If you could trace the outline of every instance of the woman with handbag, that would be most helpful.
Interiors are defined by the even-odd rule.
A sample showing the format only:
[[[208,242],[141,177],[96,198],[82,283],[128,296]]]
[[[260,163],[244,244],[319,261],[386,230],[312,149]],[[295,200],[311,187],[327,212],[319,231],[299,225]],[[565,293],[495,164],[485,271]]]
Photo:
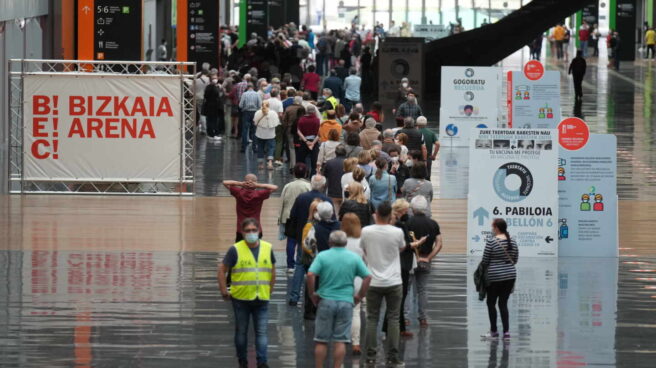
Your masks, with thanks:
[[[396,177],[387,173],[387,168],[388,164],[386,159],[380,157],[375,160],[376,169],[376,173],[369,178],[369,185],[371,193],[370,195],[371,201],[375,208],[377,208],[379,204],[385,201],[394,202],[396,199],[397,186]]]
[[[365,196],[363,186],[357,182],[353,182],[348,185],[349,197],[341,204],[339,211],[339,218],[341,222],[344,215],[348,213],[353,213],[357,215],[360,220],[361,226],[368,226],[374,222],[373,217],[374,209],[370,201]]]
[[[264,158],[265,152],[268,164],[267,166],[269,170],[273,169],[273,163],[275,144],[276,132],[276,128],[280,123],[278,114],[274,111],[270,110],[269,101],[264,101],[260,110],[255,113],[254,122],[256,129],[255,135],[259,144],[258,153],[259,169],[264,169]]]
[[[510,295],[513,291],[516,279],[516,269],[515,265],[518,259],[518,249],[515,239],[511,238],[507,230],[507,223],[502,219],[498,218],[493,220],[492,225],[492,230],[493,236],[486,239],[486,245],[481,263],[488,267],[487,276],[487,281],[489,284],[486,289],[487,295],[487,306],[490,323],[490,331],[481,337],[488,339],[495,339],[499,337],[497,330],[497,315],[496,306],[498,301],[499,310],[501,315],[504,335],[503,336],[504,340],[510,339],[509,328],[509,316],[507,304]]]
[[[418,297],[418,316],[421,328],[428,327],[427,315],[428,293],[427,289],[431,270],[431,263],[433,259],[442,249],[442,239],[439,224],[427,216],[427,211],[429,204],[426,198],[421,195],[416,195],[410,203],[413,214],[407,222],[407,228],[411,239],[412,239],[417,259],[417,266],[415,269],[415,278]],[[421,243],[421,239],[426,240]]]

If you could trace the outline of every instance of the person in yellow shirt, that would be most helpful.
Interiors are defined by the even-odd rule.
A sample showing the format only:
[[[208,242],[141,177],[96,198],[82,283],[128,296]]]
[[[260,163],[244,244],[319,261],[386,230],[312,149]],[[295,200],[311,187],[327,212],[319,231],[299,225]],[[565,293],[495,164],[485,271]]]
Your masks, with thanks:
[[[653,27],[649,27],[645,34],[645,43],[647,47],[646,53],[646,57],[650,59],[650,51],[651,53],[651,58],[654,59],[656,51],[656,32],[655,32]]]
[[[556,43],[557,60],[558,59],[562,59],[563,57],[563,46],[566,33],[565,28],[561,25],[563,24],[558,24],[555,28],[553,33],[553,37]]]
[[[319,136],[321,142],[325,142],[329,140],[329,133],[331,129],[336,129],[341,137],[342,125],[336,121],[336,114],[335,110],[327,110],[327,119],[322,122],[319,129]]]

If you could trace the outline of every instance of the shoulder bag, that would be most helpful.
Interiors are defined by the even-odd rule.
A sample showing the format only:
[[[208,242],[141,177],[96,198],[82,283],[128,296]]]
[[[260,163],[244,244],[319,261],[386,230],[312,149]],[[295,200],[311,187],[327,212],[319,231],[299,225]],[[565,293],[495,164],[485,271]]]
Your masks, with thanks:
[[[421,261],[419,261],[420,256],[418,247],[417,246],[414,250],[417,259],[417,263],[416,272],[430,272],[431,268],[431,262]],[[413,231],[410,231],[409,234],[412,240],[412,242],[416,242],[417,240]]]

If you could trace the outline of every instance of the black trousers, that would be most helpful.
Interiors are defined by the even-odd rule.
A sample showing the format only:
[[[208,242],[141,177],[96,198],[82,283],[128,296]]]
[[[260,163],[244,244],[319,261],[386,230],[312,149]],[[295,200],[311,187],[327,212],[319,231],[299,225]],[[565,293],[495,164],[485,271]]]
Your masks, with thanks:
[[[315,175],[320,143],[318,141],[315,145],[311,151],[306,143],[301,142],[296,158],[297,163],[299,162],[307,164],[306,160],[310,160],[309,166],[311,170],[310,171],[310,177]]]
[[[487,306],[490,323],[490,332],[497,332],[497,315],[496,306],[498,301],[499,309],[501,316],[503,327],[503,332],[505,333],[509,331],[509,314],[507,305],[509,297],[514,287],[515,279],[496,282],[492,282],[487,289]]]
[[[575,92],[575,96],[578,97],[582,97],[582,87],[583,75],[573,74],[573,80]]]

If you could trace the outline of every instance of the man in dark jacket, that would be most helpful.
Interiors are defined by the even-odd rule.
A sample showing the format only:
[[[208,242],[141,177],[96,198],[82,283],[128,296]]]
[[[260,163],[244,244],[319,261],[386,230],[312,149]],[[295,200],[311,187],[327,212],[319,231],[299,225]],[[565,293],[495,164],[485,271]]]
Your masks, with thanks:
[[[289,228],[293,229],[299,242],[303,239],[302,235],[304,226],[306,225],[308,218],[310,204],[317,198],[332,204],[331,199],[324,194],[326,185],[326,178],[318,174],[311,177],[311,186],[312,190],[308,192],[300,194],[296,199],[292,207],[288,221],[292,222]],[[297,251],[297,258],[295,264],[294,274],[292,284],[289,295],[289,306],[296,306],[300,296],[300,292],[307,270],[301,259],[303,250],[300,242]]]
[[[334,97],[340,100],[343,98],[342,87],[343,82],[337,75],[335,70],[331,69],[329,77],[325,79],[323,84],[323,88],[327,88],[331,90]]]
[[[406,134],[408,138],[406,145],[409,151],[421,151],[424,162],[427,158],[427,151],[422,133],[416,128],[415,123],[415,119],[407,116],[404,120],[404,128],[398,130],[396,134],[397,136],[402,133]]]
[[[575,92],[575,96],[576,100],[582,100],[582,83],[586,70],[587,64],[585,60],[582,56],[582,51],[578,50],[575,58],[571,62],[569,68],[568,74],[572,74],[574,84]]]
[[[342,195],[341,178],[344,173],[343,164],[346,157],[346,148],[342,143],[335,148],[336,157],[326,162],[322,168],[323,174],[326,178],[327,182],[327,190],[328,196],[332,199],[336,212],[338,212],[342,201]]]

